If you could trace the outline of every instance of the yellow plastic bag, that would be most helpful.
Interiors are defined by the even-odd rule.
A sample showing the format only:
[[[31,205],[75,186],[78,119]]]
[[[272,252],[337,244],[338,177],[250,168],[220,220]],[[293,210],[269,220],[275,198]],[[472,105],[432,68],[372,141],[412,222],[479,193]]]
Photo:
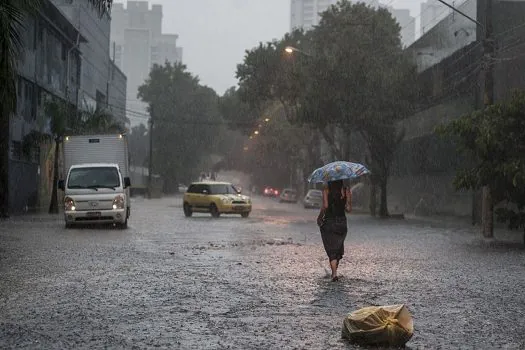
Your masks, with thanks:
[[[378,306],[366,307],[351,313],[346,317],[343,323],[342,337],[347,339],[354,343],[361,345],[368,345],[397,347],[405,345],[413,336],[414,328],[412,316],[406,307],[402,305]]]

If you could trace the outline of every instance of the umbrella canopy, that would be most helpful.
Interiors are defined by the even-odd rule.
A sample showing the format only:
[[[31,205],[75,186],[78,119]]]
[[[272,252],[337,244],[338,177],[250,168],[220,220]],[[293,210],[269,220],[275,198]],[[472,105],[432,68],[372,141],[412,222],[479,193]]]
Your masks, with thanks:
[[[308,179],[309,182],[314,183],[322,183],[339,180],[354,179],[366,174],[370,173],[368,169],[364,165],[357,163],[342,161],[338,161],[327,164],[324,166],[313,171],[313,172]]]

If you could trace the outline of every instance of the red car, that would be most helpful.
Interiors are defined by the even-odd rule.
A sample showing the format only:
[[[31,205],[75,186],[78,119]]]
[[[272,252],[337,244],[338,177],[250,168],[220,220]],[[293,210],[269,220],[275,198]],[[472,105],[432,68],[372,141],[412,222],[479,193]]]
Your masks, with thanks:
[[[280,193],[279,190],[276,189],[272,187],[265,187],[263,193],[264,196],[271,197],[278,197]]]

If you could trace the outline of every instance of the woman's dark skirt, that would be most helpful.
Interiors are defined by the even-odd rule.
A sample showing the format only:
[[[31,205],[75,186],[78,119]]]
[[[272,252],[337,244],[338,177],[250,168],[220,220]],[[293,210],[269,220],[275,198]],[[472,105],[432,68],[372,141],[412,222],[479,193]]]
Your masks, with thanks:
[[[320,228],[323,244],[330,261],[335,260],[339,260],[343,257],[344,253],[344,242],[347,235],[347,222],[346,217],[340,217],[336,218],[326,218],[324,224]]]

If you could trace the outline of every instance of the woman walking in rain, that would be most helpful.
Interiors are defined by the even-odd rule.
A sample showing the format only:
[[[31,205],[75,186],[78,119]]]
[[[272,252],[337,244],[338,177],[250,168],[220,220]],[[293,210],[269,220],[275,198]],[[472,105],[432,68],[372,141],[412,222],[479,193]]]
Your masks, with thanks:
[[[347,235],[347,226],[346,213],[352,212],[352,203],[351,190],[343,185],[343,180],[337,180],[333,181],[329,181],[327,186],[323,191],[323,205],[320,211],[317,221],[320,228],[323,244],[328,257],[331,270],[331,276],[333,282],[338,281],[337,271],[340,261],[344,254],[344,242]]]
[[[327,187],[323,191],[323,204],[318,217],[317,222],[320,228],[323,244],[328,256],[332,273],[331,276],[334,282],[338,280],[337,269],[344,254],[344,243],[347,233],[347,228],[346,213],[352,212],[352,197],[351,190],[343,186],[343,180],[353,180],[370,173],[362,164],[344,161],[335,161],[313,171],[307,180],[311,183],[327,183]]]

